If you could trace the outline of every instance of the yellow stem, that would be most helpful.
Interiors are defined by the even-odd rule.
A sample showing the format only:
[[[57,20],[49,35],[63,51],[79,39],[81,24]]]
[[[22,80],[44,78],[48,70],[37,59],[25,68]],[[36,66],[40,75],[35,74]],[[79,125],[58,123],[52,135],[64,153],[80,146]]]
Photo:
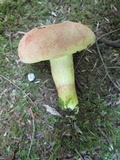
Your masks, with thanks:
[[[62,103],[61,103],[63,108],[65,108],[63,109],[69,108],[73,110],[76,106],[78,104],[78,100],[75,87],[74,69],[73,64],[73,57],[72,55],[68,55],[60,58],[57,58],[50,60],[51,66],[51,70],[53,78],[54,81],[57,89],[58,95]]]

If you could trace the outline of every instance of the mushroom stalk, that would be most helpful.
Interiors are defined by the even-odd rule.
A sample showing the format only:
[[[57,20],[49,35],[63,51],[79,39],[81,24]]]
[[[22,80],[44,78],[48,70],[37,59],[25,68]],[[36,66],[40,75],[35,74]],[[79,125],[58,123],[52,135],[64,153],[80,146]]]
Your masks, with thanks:
[[[51,68],[51,70],[54,82],[57,89],[58,95],[59,98],[62,106],[65,109],[69,108],[73,110],[76,106],[78,104],[78,100],[75,87],[74,69],[73,62],[73,57],[72,55],[68,55],[66,56],[62,56],[64,57],[57,58],[50,60]]]

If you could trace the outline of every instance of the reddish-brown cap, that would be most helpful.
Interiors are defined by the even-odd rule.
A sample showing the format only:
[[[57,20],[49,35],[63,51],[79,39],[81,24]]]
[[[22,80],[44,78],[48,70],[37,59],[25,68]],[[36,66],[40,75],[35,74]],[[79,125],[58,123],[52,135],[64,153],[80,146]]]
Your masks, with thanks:
[[[66,55],[76,53],[74,52],[80,51],[86,48],[90,45],[92,45],[95,41],[95,36],[93,32],[86,26],[80,23],[70,22],[71,21],[66,21],[66,22],[58,24],[56,24],[48,25],[36,28],[33,29],[26,33],[20,41],[18,48],[18,53],[21,61],[25,63],[34,63],[45,60],[49,60],[55,58],[61,57]]]

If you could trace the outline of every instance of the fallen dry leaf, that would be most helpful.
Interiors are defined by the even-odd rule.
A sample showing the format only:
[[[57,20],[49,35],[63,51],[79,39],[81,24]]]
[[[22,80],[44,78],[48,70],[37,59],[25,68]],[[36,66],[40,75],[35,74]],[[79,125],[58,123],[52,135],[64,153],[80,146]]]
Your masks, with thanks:
[[[43,105],[46,109],[46,111],[53,115],[60,116],[61,118],[61,115],[57,112],[59,111],[55,111],[57,110],[47,105]]]

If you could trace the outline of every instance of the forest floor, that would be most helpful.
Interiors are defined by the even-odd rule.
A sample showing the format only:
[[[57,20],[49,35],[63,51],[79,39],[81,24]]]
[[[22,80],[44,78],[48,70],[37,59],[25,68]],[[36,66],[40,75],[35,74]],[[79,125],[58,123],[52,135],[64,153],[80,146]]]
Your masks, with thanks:
[[[60,107],[58,101],[57,94],[51,74],[49,61],[42,62],[35,64],[23,64],[19,59],[17,50],[19,42],[24,33],[35,27],[43,25],[62,22],[68,20],[77,22],[81,22],[91,28],[95,34],[97,38],[103,37],[112,40],[120,39],[120,8],[119,1],[113,0],[100,1],[96,0],[87,0],[83,1],[73,0],[56,0],[55,2],[52,0],[37,0],[31,1],[23,0],[19,1],[9,0],[0,0],[0,160],[120,160],[120,77],[120,48],[109,46],[103,43],[96,43],[87,50],[74,54],[74,60],[75,74],[77,94],[79,99],[79,113],[75,114],[68,111],[63,111]],[[53,108],[62,116],[53,115],[53,112],[49,113],[46,109],[48,107]],[[34,81],[30,82],[27,77],[29,73],[34,73],[35,77]]]

